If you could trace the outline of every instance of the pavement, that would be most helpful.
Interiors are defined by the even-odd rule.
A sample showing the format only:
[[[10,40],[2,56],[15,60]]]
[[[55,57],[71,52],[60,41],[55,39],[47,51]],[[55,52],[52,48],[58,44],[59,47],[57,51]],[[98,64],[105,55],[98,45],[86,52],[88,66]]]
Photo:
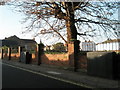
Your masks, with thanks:
[[[42,64],[38,66],[37,64],[27,64],[20,62],[19,62],[15,60],[2,60],[3,63],[12,65],[13,66],[26,69],[41,73],[47,75],[54,77],[55,77],[60,80],[75,83],[73,84],[79,85],[84,87],[89,88],[100,90],[104,88],[104,89],[107,88],[111,88],[116,89],[120,88],[120,81],[118,80],[114,80],[103,78],[92,76],[87,75],[85,72],[79,72],[81,71],[76,72],[68,70],[61,68],[63,69],[54,66],[46,65]]]

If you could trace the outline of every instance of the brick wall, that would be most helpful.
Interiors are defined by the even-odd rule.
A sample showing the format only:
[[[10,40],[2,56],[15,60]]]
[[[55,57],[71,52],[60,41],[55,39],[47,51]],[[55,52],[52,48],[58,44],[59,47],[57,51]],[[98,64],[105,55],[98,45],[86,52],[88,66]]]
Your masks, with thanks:
[[[32,62],[30,63],[37,64],[37,54],[34,54],[33,52],[32,57]]]
[[[19,60],[19,56],[20,58],[19,53],[12,53],[11,56],[11,60]],[[3,54],[4,59],[8,59],[8,54],[6,53]]]
[[[14,60],[19,60],[19,56],[20,58],[19,53],[12,53],[11,55],[11,59]]]
[[[11,57],[14,57],[19,58],[19,53],[13,53],[12,52]]]
[[[69,64],[68,58],[68,54],[67,53],[65,54],[44,54],[41,56],[41,60],[42,64],[47,64],[61,66],[68,66]]]
[[[78,69],[87,69],[87,55],[80,55],[79,53],[78,57],[78,61],[77,65]]]
[[[68,53],[64,54],[44,54],[41,56],[41,60],[42,64],[45,64],[59,66],[69,66],[69,58]],[[77,68],[80,69],[87,69],[87,56],[85,55],[80,55],[79,53],[77,63]],[[32,62],[37,62],[37,59],[36,61],[34,58]],[[34,56],[33,55],[33,57],[34,57]]]
[[[77,68],[80,69],[87,69],[87,59],[86,55],[81,55],[81,54],[77,56],[75,53],[72,53],[76,50],[72,47],[76,47],[74,45],[74,43],[72,43],[67,46],[69,46],[68,49],[69,47],[69,52],[64,54],[43,54],[40,56],[41,62],[41,64],[47,64],[51,65],[60,66],[66,67],[66,66],[70,67],[74,67],[74,62],[75,64],[74,60],[77,61]],[[32,63],[38,64],[38,55],[37,51],[38,53],[38,49],[35,54],[32,54]],[[11,60],[15,60],[19,61],[20,54],[18,53],[12,53],[11,56]],[[6,53],[4,53],[4,59],[8,59],[8,54]]]

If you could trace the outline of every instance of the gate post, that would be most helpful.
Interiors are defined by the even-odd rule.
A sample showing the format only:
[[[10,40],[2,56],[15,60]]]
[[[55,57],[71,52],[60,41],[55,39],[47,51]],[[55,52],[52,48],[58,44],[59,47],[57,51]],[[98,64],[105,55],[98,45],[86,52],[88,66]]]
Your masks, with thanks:
[[[11,48],[9,46],[8,51],[8,60],[11,60]]]
[[[1,59],[3,59],[4,49],[2,47],[1,52]]]
[[[72,70],[77,71],[77,65],[78,61],[77,63],[78,59],[79,45],[80,41],[78,40],[73,40],[75,41],[71,41],[68,45],[68,53],[69,61],[69,65]]]
[[[19,59],[19,63],[21,61],[21,57],[22,47],[20,46],[18,47]]]
[[[38,65],[40,65],[42,61],[41,60],[41,56],[43,53],[43,45],[42,44],[38,44],[37,47],[38,56],[37,54],[38,57],[37,60],[38,58]]]
[[[40,59],[41,55],[41,51],[40,53],[41,48],[40,47],[40,43],[39,45],[38,43],[37,48],[38,56],[37,54],[38,58],[37,56],[38,61],[38,65],[42,64],[41,63],[41,57]]]

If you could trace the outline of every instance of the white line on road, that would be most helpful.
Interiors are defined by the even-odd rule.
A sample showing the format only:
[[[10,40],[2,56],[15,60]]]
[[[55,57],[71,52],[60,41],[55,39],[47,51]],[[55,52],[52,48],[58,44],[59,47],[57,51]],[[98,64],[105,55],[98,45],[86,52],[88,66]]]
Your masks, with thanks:
[[[47,73],[54,74],[58,75],[59,74],[63,74],[58,72],[52,71],[47,71]]]
[[[81,83],[82,84],[74,82],[67,80],[55,77],[48,75],[38,72],[37,72],[27,69],[16,66],[4,63],[2,63],[2,64],[15,68],[29,72],[36,74],[41,75],[45,77],[46,77],[57,80],[61,81],[75,85],[82,87],[89,88],[94,88],[86,85],[84,85]]]

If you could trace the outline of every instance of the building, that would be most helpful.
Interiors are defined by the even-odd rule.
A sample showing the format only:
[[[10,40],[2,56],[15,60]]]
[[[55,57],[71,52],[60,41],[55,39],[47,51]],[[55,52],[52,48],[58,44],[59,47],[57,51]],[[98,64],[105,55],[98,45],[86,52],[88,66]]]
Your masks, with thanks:
[[[15,34],[14,36],[9,37],[2,40],[1,39],[2,46],[6,46],[16,48],[14,47],[22,46],[20,47],[25,47],[26,51],[27,50],[35,49],[36,48],[36,44],[37,44],[35,40],[31,39],[22,39],[18,38]]]
[[[96,44],[92,41],[89,40],[89,41],[82,42],[81,45],[81,50],[84,51],[96,51]]]
[[[111,40],[107,40],[103,42],[96,44],[96,50],[99,51],[118,51],[119,53],[120,49],[120,39],[115,39]]]

